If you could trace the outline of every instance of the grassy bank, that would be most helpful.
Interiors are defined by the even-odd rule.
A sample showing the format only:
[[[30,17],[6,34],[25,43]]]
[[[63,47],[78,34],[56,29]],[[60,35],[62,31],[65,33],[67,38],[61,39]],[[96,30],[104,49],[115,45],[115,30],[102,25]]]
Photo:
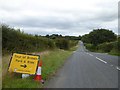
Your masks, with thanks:
[[[120,41],[117,41],[113,42],[107,42],[100,44],[96,46],[92,44],[85,44],[86,48],[90,51],[94,52],[107,53],[111,55],[113,55],[120,56]]]
[[[42,72],[42,76],[44,80],[49,80],[50,77],[54,75],[59,68],[63,65],[65,60],[71,55],[73,51],[77,49],[77,47],[75,47],[71,49],[66,51],[67,50],[62,50],[58,49],[56,50],[50,51],[47,53],[42,55],[41,60],[42,58],[43,63]],[[42,84],[39,82],[34,81],[33,78],[34,80],[34,75],[29,77],[25,79],[21,79],[21,74],[19,74],[11,73],[7,72],[8,65],[10,57],[10,55],[6,55],[8,56],[4,56],[3,59],[3,79],[2,83],[3,81],[3,86],[1,87],[6,88],[38,88],[42,87]]]

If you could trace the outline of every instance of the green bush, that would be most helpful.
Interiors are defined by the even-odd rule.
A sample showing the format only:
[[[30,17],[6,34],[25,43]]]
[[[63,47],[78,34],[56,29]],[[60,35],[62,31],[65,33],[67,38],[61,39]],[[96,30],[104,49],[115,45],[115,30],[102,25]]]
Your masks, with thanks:
[[[78,44],[78,40],[69,40],[69,44],[71,45],[68,46],[72,47],[77,45]]]
[[[86,48],[91,51],[96,51],[97,50],[97,46],[95,46],[92,44],[85,44]]]
[[[113,47],[111,51],[110,50],[110,54],[119,55],[120,57],[120,41],[117,41],[113,43]]]
[[[57,48],[62,49],[68,50],[69,49],[72,47],[77,45],[78,44],[78,40],[70,40],[66,38],[56,38],[55,41]]]
[[[2,46],[3,54],[7,52],[28,52],[39,51],[47,49],[51,49],[55,48],[55,44],[54,40],[44,37],[35,35],[36,36],[28,34],[27,34],[23,32],[19,31],[21,30],[16,30],[5,25],[2,25]]]
[[[69,40],[62,38],[58,38],[54,41],[56,41],[56,46],[61,49],[66,49],[67,51],[70,47],[70,43]]]
[[[113,46],[114,48],[113,43],[105,43],[98,45],[98,50],[100,50],[104,52],[110,52],[113,48]]]
[[[6,25],[2,25],[2,50],[4,55],[4,53],[19,52],[29,52],[40,51],[44,50],[53,49],[57,47],[57,48],[62,49],[68,50],[69,49],[77,44],[78,40],[75,40],[71,39],[71,40],[66,37],[61,36],[61,34],[58,38],[58,35],[55,35],[51,36],[56,38],[50,38],[47,36],[48,37],[43,36],[33,35],[27,34],[23,32],[20,31],[20,29],[17,29],[17,30]]]

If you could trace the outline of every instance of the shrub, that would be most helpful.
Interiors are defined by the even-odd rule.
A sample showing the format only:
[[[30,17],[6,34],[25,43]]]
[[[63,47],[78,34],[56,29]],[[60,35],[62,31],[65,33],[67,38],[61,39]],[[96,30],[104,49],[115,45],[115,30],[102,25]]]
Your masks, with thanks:
[[[2,25],[2,45],[3,55],[5,51],[6,52],[28,52],[39,51],[47,49],[51,49],[55,48],[55,44],[54,40],[46,38],[46,37],[39,36],[35,35],[35,36],[28,34],[25,33],[20,31],[21,30],[17,30],[9,27],[5,25]]]
[[[76,45],[78,41],[76,40],[71,40],[65,37],[62,37],[60,34],[60,36],[55,34],[49,38],[48,34],[46,37],[44,36],[33,35],[27,34],[23,32],[20,31],[20,29],[17,29],[17,30],[6,25],[2,25],[2,46],[3,54],[9,52],[29,52],[40,51],[49,49],[53,49],[57,47],[58,48],[67,50]]]
[[[105,43],[98,45],[98,50],[100,50],[104,52],[110,52],[113,48],[113,46],[114,48],[113,43]]]
[[[57,38],[56,41],[56,46],[61,49],[66,49],[66,50],[70,48],[70,45],[69,40],[62,38]]]
[[[97,50],[97,46],[95,46],[92,44],[85,44],[86,48],[91,51],[96,51]]]

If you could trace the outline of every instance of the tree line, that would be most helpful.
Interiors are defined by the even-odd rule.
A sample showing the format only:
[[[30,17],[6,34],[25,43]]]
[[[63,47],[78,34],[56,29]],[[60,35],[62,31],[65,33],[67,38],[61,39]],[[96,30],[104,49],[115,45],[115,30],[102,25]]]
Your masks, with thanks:
[[[69,49],[77,44],[79,40],[82,40],[84,43],[87,49],[89,49],[91,51],[109,52],[115,53],[116,54],[120,53],[120,36],[118,36],[112,31],[108,29],[95,29],[88,34],[86,34],[82,36],[64,36],[57,34],[48,35],[48,33],[46,36],[36,35],[28,34],[23,32],[19,29],[15,29],[10,27],[7,25],[2,25],[2,50],[4,55],[4,53],[15,52],[28,52],[41,51],[45,50],[58,48],[59,49],[69,50]]]
[[[35,35],[29,34],[23,32],[19,29],[15,29],[10,27],[11,26],[6,25],[2,25],[2,48],[3,54],[7,53],[16,52],[34,52],[41,51],[45,50],[58,48],[59,49],[69,50],[71,47],[75,46],[78,42],[79,39],[80,41],[80,37],[70,36],[64,36],[56,34],[43,36],[39,35]]]

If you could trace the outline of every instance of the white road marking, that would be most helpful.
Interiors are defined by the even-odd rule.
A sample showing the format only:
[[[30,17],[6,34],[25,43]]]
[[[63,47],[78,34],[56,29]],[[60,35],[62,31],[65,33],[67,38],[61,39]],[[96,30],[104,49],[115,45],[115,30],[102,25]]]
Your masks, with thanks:
[[[107,62],[97,57],[95,58],[104,63],[108,63]],[[93,55],[89,53],[85,53],[91,56],[93,56]],[[116,68],[118,70],[120,70],[120,69],[117,65]],[[113,67],[112,63],[110,66]]]
[[[75,53],[77,51],[72,51]]]
[[[85,53],[88,54],[90,53]]]
[[[112,66],[114,65],[109,65]]]
[[[94,55],[90,54],[88,55],[92,56]]]
[[[97,57],[95,58],[97,59],[104,63],[108,63],[107,62]]]
[[[117,65],[116,68],[118,70],[120,70],[120,69]]]

